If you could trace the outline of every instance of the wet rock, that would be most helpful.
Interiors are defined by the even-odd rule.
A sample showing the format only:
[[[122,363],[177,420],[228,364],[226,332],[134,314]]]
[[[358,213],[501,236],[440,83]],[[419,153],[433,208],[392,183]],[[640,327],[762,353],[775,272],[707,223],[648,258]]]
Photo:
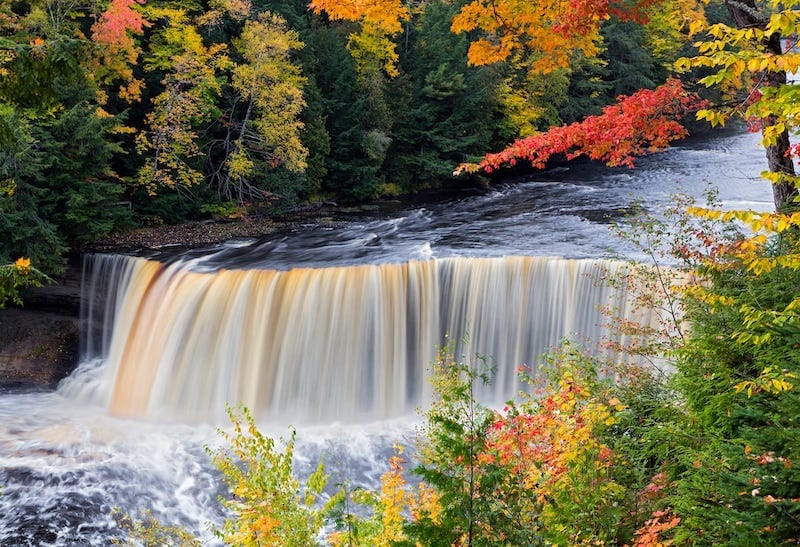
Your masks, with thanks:
[[[45,311],[11,308],[0,310],[0,387],[34,386],[41,387],[53,387],[74,368],[78,359],[78,315],[61,315]]]
[[[22,294],[24,307],[10,307],[0,310],[0,387],[53,387],[77,365],[78,355],[79,317],[80,309],[80,269],[72,266],[52,284],[43,287],[25,290]]]

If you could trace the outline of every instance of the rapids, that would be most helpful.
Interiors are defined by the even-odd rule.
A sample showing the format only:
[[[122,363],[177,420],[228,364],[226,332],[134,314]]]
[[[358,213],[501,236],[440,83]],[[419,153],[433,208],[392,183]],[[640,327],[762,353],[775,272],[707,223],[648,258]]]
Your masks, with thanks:
[[[586,274],[621,267],[607,257],[632,254],[611,235],[610,224],[640,207],[658,214],[678,190],[699,197],[709,184],[716,185],[725,208],[772,209],[770,186],[757,178],[765,163],[755,135],[727,131],[639,160],[636,170],[602,168],[592,164],[577,164],[478,193],[434,203],[410,204],[326,224],[301,227],[258,240],[239,240],[205,249],[143,257],[93,256],[85,261],[82,363],[54,392],[11,391],[0,393],[0,545],[106,545],[121,535],[111,511],[138,512],[147,509],[164,521],[183,524],[213,544],[208,525],[224,518],[215,500],[222,488],[204,450],[219,443],[214,427],[223,423],[224,403],[248,402],[267,431],[285,437],[287,423],[298,425],[298,466],[302,471],[323,457],[335,482],[375,483],[393,442],[412,442],[415,409],[426,402],[425,367],[447,335],[456,341],[469,334],[456,353],[489,355],[498,369],[498,379],[484,396],[489,401],[501,401],[518,390],[513,371],[520,363],[534,364],[537,355],[566,335],[595,338],[603,334],[595,306],[610,302],[625,306],[625,295],[593,282]]]

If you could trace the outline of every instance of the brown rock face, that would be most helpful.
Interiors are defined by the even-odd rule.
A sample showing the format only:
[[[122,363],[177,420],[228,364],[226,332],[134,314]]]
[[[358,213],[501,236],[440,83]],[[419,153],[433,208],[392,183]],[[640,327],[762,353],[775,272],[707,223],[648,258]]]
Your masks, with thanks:
[[[80,284],[80,271],[76,268],[70,270],[53,285],[25,292],[22,296],[26,306],[22,308],[9,307],[0,311],[0,387],[30,386],[47,388],[53,387],[76,366],[78,358]]]

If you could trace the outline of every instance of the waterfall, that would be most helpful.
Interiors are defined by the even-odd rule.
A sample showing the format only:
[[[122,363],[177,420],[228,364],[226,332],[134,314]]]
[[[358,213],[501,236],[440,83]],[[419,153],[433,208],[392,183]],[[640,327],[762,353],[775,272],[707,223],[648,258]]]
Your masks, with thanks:
[[[200,273],[180,264],[167,265],[137,257],[94,255],[86,258],[84,289],[84,360],[99,362],[92,374],[78,374],[60,387],[63,394],[105,405],[116,415],[192,422],[223,420],[226,404],[247,404],[260,419],[321,423],[371,421],[405,415],[429,398],[428,367],[440,346],[454,340],[457,356],[485,355],[496,368],[495,380],[484,395],[489,401],[505,401],[520,389],[515,371],[521,363],[535,368],[537,357],[568,336],[598,340],[605,334],[599,306],[625,306],[625,291],[598,282],[602,274],[618,272],[625,264],[607,260],[572,260],[540,257],[450,258],[392,264],[277,270],[224,270]]]

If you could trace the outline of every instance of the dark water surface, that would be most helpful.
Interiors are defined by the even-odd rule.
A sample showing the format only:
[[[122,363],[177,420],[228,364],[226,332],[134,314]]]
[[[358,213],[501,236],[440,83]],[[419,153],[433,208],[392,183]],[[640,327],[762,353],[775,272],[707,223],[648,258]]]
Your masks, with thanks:
[[[185,260],[195,260],[198,269],[239,268],[287,269],[299,266],[316,267],[388,262],[455,256],[503,256],[507,255],[556,256],[567,258],[596,258],[624,252],[611,230],[612,223],[622,221],[639,210],[657,215],[670,204],[672,196],[679,193],[695,197],[704,204],[704,194],[710,186],[718,188],[721,205],[728,209],[770,210],[774,207],[768,183],[758,177],[766,164],[758,135],[728,130],[709,137],[690,139],[679,146],[638,160],[635,169],[603,167],[591,162],[582,162],[548,171],[517,182],[497,186],[485,193],[454,197],[431,203],[419,203],[362,213],[357,219],[325,225],[307,225],[258,240],[240,240],[183,254]]]

